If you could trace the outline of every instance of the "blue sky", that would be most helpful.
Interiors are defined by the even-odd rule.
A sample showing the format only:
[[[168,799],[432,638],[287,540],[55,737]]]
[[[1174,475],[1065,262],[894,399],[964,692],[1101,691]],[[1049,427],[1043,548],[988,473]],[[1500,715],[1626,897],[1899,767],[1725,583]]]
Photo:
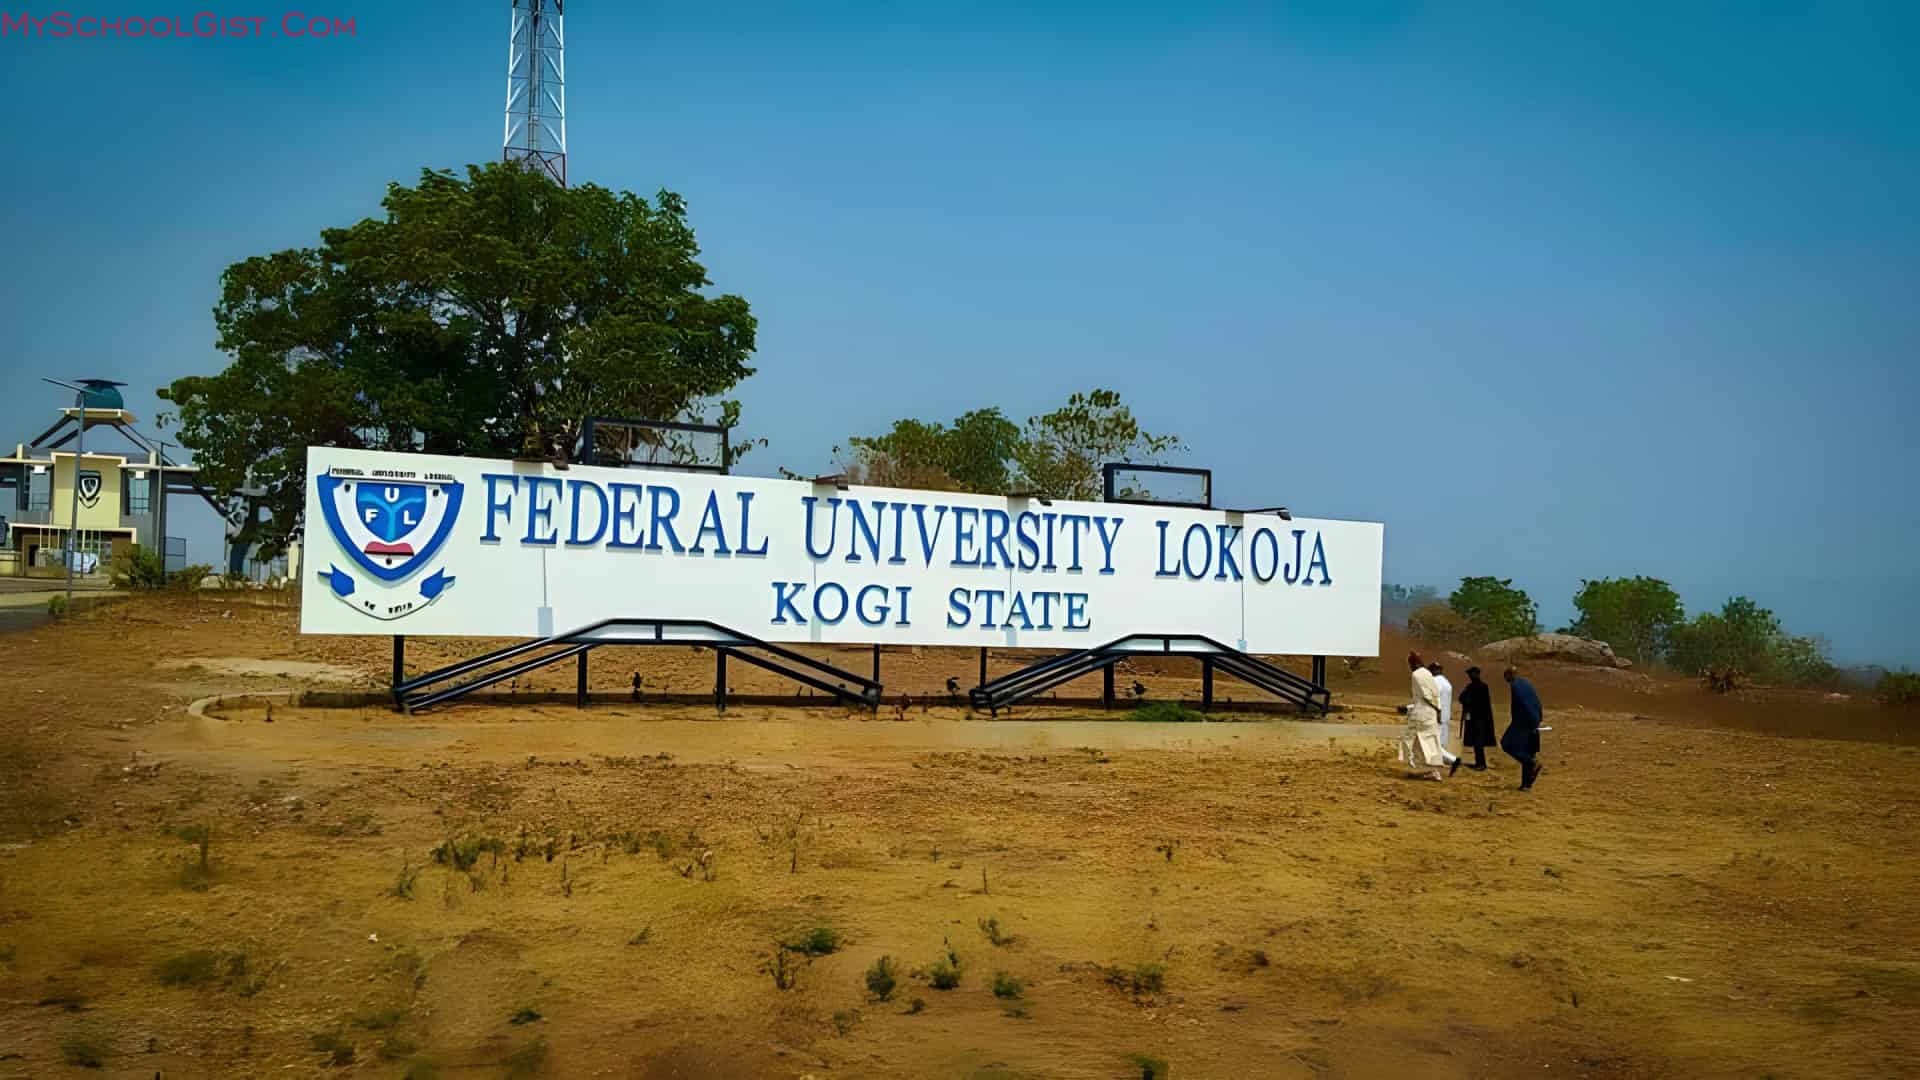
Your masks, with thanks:
[[[1743,592],[1778,611],[1795,631],[1826,634],[1841,661],[1920,662],[1916,405],[1920,400],[1920,17],[1910,5],[1523,6],[1279,5],[678,5],[577,3],[567,24],[571,169],[576,182],[686,195],[716,287],[748,297],[761,321],[759,373],[740,388],[748,429],[772,440],[745,471],[824,468],[832,445],[901,416],[946,417],[989,403],[1024,418],[1094,384],[1120,389],[1150,428],[1181,433],[1228,506],[1284,502],[1305,513],[1386,521],[1388,580],[1440,584],[1481,572],[1517,578],[1558,626],[1579,578],[1647,572],[1673,581],[1694,610]],[[59,402],[35,373],[119,377],[144,418],[158,409],[151,387],[220,365],[209,314],[223,267],[374,213],[386,182],[499,155],[508,4],[299,5],[356,23],[354,37],[314,40],[0,40],[0,97],[9,103],[0,269],[0,435],[32,437]],[[211,525],[194,535],[196,559],[218,556]],[[70,3],[73,13],[125,16],[130,6]]]

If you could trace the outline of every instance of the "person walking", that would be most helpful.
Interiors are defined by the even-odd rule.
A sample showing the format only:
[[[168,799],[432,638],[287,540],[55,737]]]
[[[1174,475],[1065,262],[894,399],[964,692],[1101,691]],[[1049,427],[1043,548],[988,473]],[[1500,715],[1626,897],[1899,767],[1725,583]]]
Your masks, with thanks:
[[[1511,720],[1500,741],[1503,751],[1520,762],[1522,769],[1521,791],[1530,790],[1544,767],[1537,761],[1540,748],[1539,730],[1542,720],[1542,706],[1537,693],[1530,682],[1510,666],[1503,674],[1511,690]]]
[[[1438,732],[1442,758],[1447,762],[1450,776],[1457,772],[1462,760],[1449,750],[1454,689],[1450,681],[1444,676],[1443,667],[1439,662],[1428,664],[1428,670],[1433,677],[1439,695],[1438,710]]]
[[[1468,684],[1460,690],[1459,698],[1463,723],[1462,739],[1463,749],[1470,748],[1474,751],[1474,763],[1468,767],[1476,771],[1486,771],[1485,748],[1495,745],[1497,741],[1490,688],[1482,681],[1480,668],[1473,666],[1467,669]]]
[[[1412,700],[1405,708],[1409,724],[1399,743],[1399,759],[1408,766],[1410,773],[1438,781],[1445,778],[1441,770],[1444,760],[1444,751],[1440,744],[1438,722],[1439,692],[1432,675],[1417,652],[1410,652],[1408,658],[1411,674]]]

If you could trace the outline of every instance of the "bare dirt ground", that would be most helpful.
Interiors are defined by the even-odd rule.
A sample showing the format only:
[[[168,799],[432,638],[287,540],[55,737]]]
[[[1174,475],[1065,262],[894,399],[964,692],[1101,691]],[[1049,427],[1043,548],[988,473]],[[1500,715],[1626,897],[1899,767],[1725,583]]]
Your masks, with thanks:
[[[573,688],[568,667],[490,700],[408,718],[381,707],[294,707],[257,698],[188,714],[205,695],[384,684],[387,639],[300,639],[290,609],[213,597],[134,599],[0,640],[0,1075],[252,1076],[1023,1077],[1192,1077],[1911,1076],[1920,1048],[1920,779],[1913,715],[1807,694],[1710,698],[1686,683],[1553,667],[1535,673],[1553,725],[1538,790],[1520,794],[1511,761],[1440,784],[1405,779],[1384,736],[1405,686],[1393,663],[1332,672],[1340,714],[1305,723],[1222,703],[1231,723],[1149,724],[1064,702],[989,721],[948,700],[945,679],[971,685],[974,653],[888,651],[889,704],[877,717],[822,705],[712,707],[654,700],[711,689],[711,654],[636,651],[595,661],[594,686],[607,699],[584,712],[532,693]],[[1192,667],[1169,661],[1127,671],[1155,699],[1198,698]],[[862,976],[884,954],[898,962],[897,988],[879,1001]],[[416,642],[414,669],[473,650],[474,642]],[[786,692],[741,670],[736,691]],[[951,952],[959,985],[932,986]],[[841,649],[837,661],[862,671],[867,653]],[[814,935],[821,955],[779,948]]]

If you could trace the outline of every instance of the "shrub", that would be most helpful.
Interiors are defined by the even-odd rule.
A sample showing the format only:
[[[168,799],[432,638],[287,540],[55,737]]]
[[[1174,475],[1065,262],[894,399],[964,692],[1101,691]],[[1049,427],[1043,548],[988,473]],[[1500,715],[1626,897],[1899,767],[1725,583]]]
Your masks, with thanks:
[[[112,573],[113,581],[116,586],[138,590],[160,589],[165,579],[163,555],[152,548],[136,546],[114,561]]]
[[[1443,602],[1433,602],[1416,609],[1407,618],[1408,633],[1417,640],[1433,645],[1457,649],[1471,649],[1482,643],[1478,640],[1481,635],[1474,625]]]
[[[926,972],[931,988],[944,991],[955,989],[961,984],[961,969],[944,956],[928,968]]]
[[[1170,1076],[1170,1067],[1164,1059],[1159,1059],[1143,1053],[1136,1053],[1129,1056],[1128,1060],[1139,1072],[1141,1080],[1167,1080]]]
[[[1025,987],[1023,982],[1005,971],[995,973],[992,984],[992,991],[995,997],[1006,999],[1019,998],[1023,992]]]
[[[1179,703],[1158,701],[1141,704],[1130,711],[1129,719],[1139,722],[1201,722],[1206,719],[1204,715]]]
[[[1883,673],[1876,687],[1875,696],[1882,703],[1891,706],[1909,706],[1920,704],[1920,673],[1906,671],[1890,672]]]
[[[1164,988],[1164,966],[1157,962],[1142,962],[1131,969],[1111,968],[1106,971],[1105,978],[1109,985],[1137,996],[1160,993]]]
[[[978,926],[981,931],[994,946],[1007,946],[1012,944],[1016,939],[1014,935],[1003,931],[997,916],[978,920]]]
[[[869,993],[882,1002],[889,1000],[897,984],[897,967],[890,956],[884,954],[865,972],[865,984]]]
[[[63,594],[57,594],[49,598],[47,605],[47,611],[50,617],[61,618],[68,614],[69,609],[67,597]]]
[[[841,948],[842,936],[830,926],[820,925],[812,928],[795,940],[784,944],[785,949],[811,957],[831,954]]]

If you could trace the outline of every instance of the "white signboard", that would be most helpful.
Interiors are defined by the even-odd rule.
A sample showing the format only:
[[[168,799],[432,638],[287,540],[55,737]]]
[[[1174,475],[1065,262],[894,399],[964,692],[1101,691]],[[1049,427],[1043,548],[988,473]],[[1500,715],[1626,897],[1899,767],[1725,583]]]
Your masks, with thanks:
[[[309,451],[302,631],[306,633],[543,636],[617,617],[701,619],[769,641],[1057,648],[1086,648],[1135,633],[1203,634],[1231,647],[1266,654],[1374,656],[1378,651],[1383,530],[1380,524],[1149,506],[1011,498],[636,469],[601,468],[316,448]]]

